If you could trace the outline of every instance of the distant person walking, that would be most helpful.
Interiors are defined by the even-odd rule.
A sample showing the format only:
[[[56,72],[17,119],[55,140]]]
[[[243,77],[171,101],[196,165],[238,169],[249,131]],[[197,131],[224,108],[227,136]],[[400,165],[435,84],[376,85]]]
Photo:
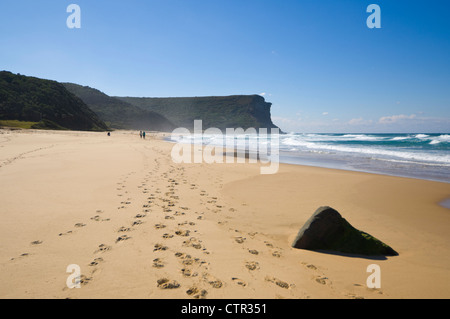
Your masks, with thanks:
[[[144,139],[145,139],[146,134],[144,130],[142,134]]]
[[[142,131],[140,131],[140,138],[144,137],[143,136]]]

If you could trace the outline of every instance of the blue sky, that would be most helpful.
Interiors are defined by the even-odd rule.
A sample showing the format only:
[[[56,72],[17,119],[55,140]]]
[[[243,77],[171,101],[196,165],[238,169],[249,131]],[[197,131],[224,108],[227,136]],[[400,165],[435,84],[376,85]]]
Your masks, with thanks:
[[[0,69],[31,76],[92,86],[110,95],[159,97],[174,96],[199,96],[249,94],[261,94],[272,104],[272,116],[275,123],[285,131],[310,132],[450,132],[450,2],[446,0],[413,1],[399,0],[289,0],[277,1],[255,0],[137,0],[120,1],[91,0],[17,0],[0,2]],[[81,7],[81,29],[68,29],[66,7],[73,2]],[[365,23],[369,15],[365,10],[373,2],[381,7],[381,29],[369,29]]]

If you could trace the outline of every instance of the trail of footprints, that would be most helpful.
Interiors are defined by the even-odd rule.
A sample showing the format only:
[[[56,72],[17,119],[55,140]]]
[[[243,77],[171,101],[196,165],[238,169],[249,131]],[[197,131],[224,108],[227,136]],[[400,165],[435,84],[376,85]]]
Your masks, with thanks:
[[[204,219],[204,212],[191,212],[189,207],[178,206],[179,197],[174,195],[176,188],[180,183],[177,179],[168,176],[179,176],[172,167],[172,170],[160,176],[167,181],[165,196],[151,199],[158,199],[164,214],[164,220],[154,225],[155,229],[162,232],[163,242],[155,244],[154,252],[163,252],[170,249],[166,243],[175,238],[183,238],[180,246],[191,249],[192,254],[178,251],[174,254],[180,264],[180,273],[183,277],[192,279],[192,285],[186,290],[186,294],[193,298],[205,298],[208,294],[208,287],[212,289],[219,289],[225,287],[225,282],[210,274],[210,263],[205,259],[191,256],[196,252],[206,255],[210,254],[202,240],[195,235],[196,231],[195,226]],[[221,213],[225,208],[215,196],[210,196],[206,190],[201,190],[197,184],[188,182],[181,171],[181,182],[187,185],[192,192],[199,198],[206,211],[216,214]],[[181,284],[173,278],[173,274],[169,276],[162,276],[157,282],[157,287],[161,289],[181,289]],[[291,289],[293,285],[272,276],[266,276],[265,281],[273,284],[283,289]],[[257,271],[261,268],[256,260],[243,261],[242,267],[251,272]],[[279,259],[282,255],[282,249],[274,247],[271,243],[265,241],[265,246],[269,249],[272,256]],[[163,256],[153,259],[153,268],[160,270],[165,268],[166,262]],[[231,282],[244,288],[248,286],[247,282],[237,277],[232,277]],[[167,223],[174,223],[182,218],[186,219],[175,224],[176,231],[170,233],[164,230],[174,227],[169,227]],[[244,244],[248,238],[241,236],[235,236],[236,244]],[[249,256],[257,256],[260,252],[255,249],[244,248],[248,250]],[[249,238],[253,239],[258,233],[248,233]],[[229,212],[236,212],[235,208],[230,208]],[[219,224],[225,225],[227,221],[220,221]],[[154,192],[159,194],[163,192],[159,189]],[[240,231],[230,229],[227,231],[238,232]]]
[[[215,215],[224,212],[234,213],[236,208],[227,208],[219,202],[218,197],[209,195],[207,191],[200,189],[199,185],[189,182],[184,174],[184,168],[180,168],[170,165],[170,169],[166,172],[160,172],[161,166],[159,160],[155,159],[143,180],[137,187],[146,198],[139,213],[132,214],[129,225],[125,225],[115,230],[115,238],[109,241],[115,243],[110,245],[103,243],[99,244],[93,251],[94,257],[88,265],[90,272],[81,276],[80,281],[81,285],[86,285],[93,281],[97,268],[105,262],[106,254],[115,246],[132,239],[129,233],[144,224],[144,220],[151,214],[153,220],[160,219],[152,226],[155,232],[160,232],[161,240],[153,245],[154,258],[151,263],[156,272],[163,272],[167,264],[175,258],[180,266],[178,276],[190,279],[192,284],[184,288],[187,297],[198,298],[206,298],[208,294],[208,289],[220,289],[225,286],[225,282],[210,274],[210,263],[206,260],[210,253],[205,244],[197,234],[196,225],[204,220],[206,211]],[[265,250],[261,251],[252,247],[252,243],[260,244],[264,237],[256,232],[245,233],[238,230],[229,228],[224,230],[232,233],[234,242],[248,253],[248,259],[242,261],[242,268],[251,273],[260,272],[261,266],[258,261],[258,255],[270,253],[274,258],[282,258],[283,248],[275,247],[270,241],[264,241]],[[200,200],[205,212],[201,212],[192,211],[189,207],[181,206],[179,196],[175,195],[181,184],[189,189],[193,196],[197,196]],[[131,172],[117,183],[117,195],[120,199],[120,205],[116,208],[119,212],[132,205],[132,198],[127,196],[128,192],[126,186],[127,178],[137,172]],[[181,284],[172,278],[175,274],[166,275],[162,274],[155,284],[158,289],[182,289]],[[313,273],[313,278],[319,285],[331,285],[330,280],[312,264],[303,263],[304,267]],[[272,284],[281,289],[292,289],[295,285],[268,275],[263,278],[267,283]],[[91,222],[108,222],[112,218],[103,218],[103,210],[97,210],[95,215],[90,218]],[[251,284],[237,277],[231,277],[229,282],[243,288],[247,288]],[[74,234],[76,230],[89,226],[84,222],[79,222],[74,225],[75,230],[70,230],[57,235],[64,236]],[[30,253],[26,252],[11,260],[29,257]],[[40,240],[32,241],[31,246],[38,246],[42,244]],[[222,226],[227,226],[227,220],[222,220],[217,223]],[[157,182],[161,186],[161,180],[166,181],[162,184],[166,187],[153,187]],[[222,182],[221,178],[217,180],[218,184]],[[176,250],[171,250],[172,243]],[[184,248],[187,252],[180,251]],[[152,151],[161,152],[156,149]]]

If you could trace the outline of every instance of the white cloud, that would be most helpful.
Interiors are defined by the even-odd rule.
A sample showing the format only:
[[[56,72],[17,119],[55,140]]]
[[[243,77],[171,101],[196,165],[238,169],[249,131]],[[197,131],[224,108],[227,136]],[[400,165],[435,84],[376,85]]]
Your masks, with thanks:
[[[258,95],[265,96],[266,94],[266,92],[263,92]]]
[[[321,114],[325,116],[329,114],[329,112],[323,112],[323,113]]]
[[[381,124],[390,124],[395,123],[402,120],[409,120],[417,118],[415,114],[408,115],[400,114],[401,115],[396,115],[381,117],[378,122]]]

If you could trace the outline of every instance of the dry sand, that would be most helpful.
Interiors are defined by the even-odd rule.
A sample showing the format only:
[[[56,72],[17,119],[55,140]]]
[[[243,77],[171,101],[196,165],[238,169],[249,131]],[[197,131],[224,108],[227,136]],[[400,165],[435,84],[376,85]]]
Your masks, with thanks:
[[[174,164],[170,156],[172,144],[149,137],[143,141],[136,132],[113,132],[110,138],[104,133],[0,130],[0,283],[0,298],[294,298],[450,298],[450,210],[436,204],[450,196],[450,184],[329,169],[288,165],[281,165],[279,173],[274,175],[260,175],[259,164]],[[292,249],[290,245],[298,230],[319,206],[333,206],[354,226],[369,233],[392,246],[401,255],[394,257],[373,259]],[[380,265],[381,272],[381,289],[370,289],[366,287],[367,267],[372,264]],[[70,273],[66,269],[72,264],[79,265],[82,275],[81,288],[69,289],[65,283]]]

